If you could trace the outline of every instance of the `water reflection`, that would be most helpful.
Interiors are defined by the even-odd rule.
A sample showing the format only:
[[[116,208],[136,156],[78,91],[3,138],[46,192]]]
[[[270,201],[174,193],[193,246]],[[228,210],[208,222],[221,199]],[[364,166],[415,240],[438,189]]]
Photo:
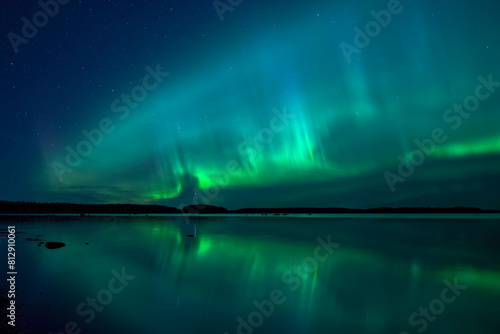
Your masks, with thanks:
[[[500,294],[500,269],[498,263],[499,247],[485,246],[485,235],[495,235],[497,227],[489,221],[460,222],[456,221],[411,221],[268,218],[219,217],[191,219],[155,216],[153,217],[109,218],[23,225],[26,232],[40,234],[52,240],[66,242],[67,248],[55,251],[41,250],[29,241],[21,245],[25,263],[32,264],[21,269],[31,278],[24,281],[20,298],[31,301],[26,310],[28,314],[38,312],[31,325],[55,331],[71,319],[77,320],[86,332],[161,333],[237,333],[239,325],[242,332],[267,333],[397,333],[404,331],[415,334],[422,326],[411,325],[409,317],[439,297],[447,279],[470,287],[434,321],[428,321],[426,333],[459,333],[472,332],[493,333]],[[108,282],[111,269],[124,267],[137,278],[88,326],[74,313],[75,306],[89,295],[94,295]],[[325,241],[329,237],[341,246],[330,254],[324,248],[320,255],[326,259],[312,266],[311,258],[317,258],[318,237]],[[271,313],[269,302],[281,290],[280,304],[274,304]],[[43,289],[44,297],[32,298]],[[257,305],[269,305],[262,311]],[[49,314],[59,314],[57,320]],[[263,314],[262,321],[255,312]],[[419,313],[414,322],[421,320]]]

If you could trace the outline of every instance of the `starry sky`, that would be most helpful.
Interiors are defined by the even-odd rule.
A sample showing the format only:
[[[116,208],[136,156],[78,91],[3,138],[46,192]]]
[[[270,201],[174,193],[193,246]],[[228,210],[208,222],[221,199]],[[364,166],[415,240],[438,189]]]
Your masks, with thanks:
[[[383,206],[473,206],[500,210],[500,85],[499,4],[495,1],[398,0],[320,1],[243,0],[221,1],[47,1],[43,2],[6,0],[1,2],[1,31],[0,200],[61,201],[84,203],[150,203],[179,206],[198,203],[220,205],[230,208],[307,206],[363,208]]]

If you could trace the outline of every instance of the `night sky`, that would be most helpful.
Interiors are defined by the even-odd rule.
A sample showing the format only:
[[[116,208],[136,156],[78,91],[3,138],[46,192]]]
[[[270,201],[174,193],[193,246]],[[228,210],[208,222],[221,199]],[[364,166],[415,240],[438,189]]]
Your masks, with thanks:
[[[500,210],[500,22],[498,1],[395,0],[387,1],[277,1],[232,0],[212,1],[64,1],[55,8],[52,1],[46,0],[48,16],[36,1],[1,0],[1,26],[0,200],[57,201],[84,203],[152,203],[175,206],[197,203],[220,205],[230,208],[307,206],[362,208],[384,206],[473,206]]]

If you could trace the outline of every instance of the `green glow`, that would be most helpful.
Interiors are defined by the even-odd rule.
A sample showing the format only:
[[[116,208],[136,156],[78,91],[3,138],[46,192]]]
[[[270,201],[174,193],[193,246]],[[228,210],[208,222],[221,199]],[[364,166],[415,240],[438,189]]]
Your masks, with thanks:
[[[398,155],[409,156],[415,149],[414,140],[426,138],[437,127],[443,127],[450,138],[429,157],[436,165],[445,164],[450,158],[473,159],[500,155],[497,120],[498,92],[494,94],[454,132],[450,123],[443,122],[443,112],[474,92],[480,75],[487,76],[497,67],[497,58],[485,56],[478,48],[464,48],[459,39],[443,41],[436,38],[443,27],[411,15],[424,7],[437,5],[411,3],[401,26],[384,36],[377,37],[377,46],[367,48],[349,64],[334,43],[353,35],[353,18],[334,21],[302,14],[284,19],[273,34],[256,27],[255,32],[245,36],[245,53],[238,38],[227,40],[228,49],[221,50],[215,44],[202,54],[211,62],[195,62],[189,66],[174,66],[170,52],[160,53],[158,62],[172,74],[122,121],[109,110],[109,101],[95,103],[90,114],[98,121],[104,117],[112,118],[116,129],[60,183],[49,165],[54,161],[65,161],[65,143],[74,145],[83,138],[79,132],[67,139],[58,151],[44,147],[46,167],[33,175],[33,183],[42,182],[50,195],[64,194],[73,199],[85,194],[95,202],[159,203],[175,206],[203,201],[200,194],[210,190],[217,195],[209,199],[211,204],[233,208],[247,205],[269,206],[278,196],[286,206],[378,206],[405,204],[409,206],[435,192],[437,181],[461,186],[464,174],[483,175],[485,166],[463,163],[457,172],[441,173],[439,168],[424,172],[426,179],[419,179],[423,188],[411,187],[419,172],[401,186],[405,194],[390,191],[382,174],[388,170],[394,172],[398,167]],[[464,198],[467,191],[457,191],[438,205],[488,206],[495,201],[486,193],[483,198]],[[238,164],[239,172],[227,177],[229,162]],[[313,5],[304,3],[305,13],[315,10]],[[371,200],[361,200],[360,192],[370,194]],[[288,31],[300,31],[300,36],[291,37]],[[252,154],[240,149],[244,142]],[[294,117],[276,117],[286,112]],[[120,91],[131,91],[125,84]],[[483,45],[493,44],[487,38]]]
[[[459,283],[467,285],[474,288],[492,291],[500,292],[500,271],[480,269],[465,268],[460,270],[447,270],[438,273],[440,278],[445,278],[449,280],[453,280],[457,276]]]
[[[184,217],[156,215],[148,217],[103,217],[94,224],[87,220],[47,221],[37,225],[30,221],[17,224],[20,231],[24,229],[66,242],[68,247],[59,252],[39,252],[29,243],[21,243],[27,260],[37,266],[35,272],[43,271],[44,275],[34,275],[35,287],[30,290],[37,294],[49,274],[65,294],[57,297],[66,301],[69,294],[76,305],[92,291],[99,291],[110,278],[110,263],[127,267],[127,273],[135,275],[136,287],[119,296],[125,300],[107,311],[119,320],[124,314],[137,314],[136,303],[156,303],[144,313],[157,312],[151,320],[157,327],[165,323],[156,321],[166,310],[175,317],[188,312],[203,321],[205,315],[217,315],[232,325],[237,316],[245,316],[253,310],[253,301],[268,299],[271,291],[279,288],[288,299],[266,323],[267,332],[274,333],[272,322],[281,327],[299,318],[302,324],[310,321],[329,333],[334,326],[343,332],[372,333],[375,327],[379,333],[388,332],[396,320],[400,329],[407,329],[409,315],[438,298],[445,287],[444,280],[469,286],[446,312],[454,319],[460,314],[474,315],[470,323],[477,327],[476,319],[495,318],[495,308],[477,308],[478,304],[496,305],[500,291],[500,271],[491,263],[496,257],[495,250],[483,246],[484,239],[480,231],[492,234],[496,229],[496,218],[460,221],[435,219],[423,224],[420,217],[387,220],[381,217],[344,219],[340,218],[256,217],[214,217],[198,218],[187,224]],[[318,245],[316,238],[332,234],[332,241],[342,240],[342,245],[329,256],[327,251],[320,253],[325,257],[310,274],[301,269],[301,276],[294,270],[307,266]],[[211,332],[223,332],[227,329],[218,322]],[[113,252],[105,252],[110,246],[109,236],[113,236]],[[388,240],[400,240],[409,236],[408,242],[384,242]],[[438,332],[445,332],[450,322],[445,322]],[[423,237],[428,247],[420,248]],[[84,245],[90,239],[92,246]],[[76,265],[75,256],[81,256]],[[292,289],[299,281],[300,287]],[[437,320],[432,326],[440,326]],[[180,322],[183,329],[186,322]]]
[[[197,252],[198,255],[208,255],[208,253],[212,246],[211,241],[210,243],[209,238],[201,237],[200,239],[199,246]]]
[[[500,155],[500,137],[481,140],[473,141],[468,143],[460,144],[452,144],[442,147],[443,148],[438,147],[435,154],[437,157],[444,158],[453,158],[457,157],[459,158],[472,156],[479,155]]]

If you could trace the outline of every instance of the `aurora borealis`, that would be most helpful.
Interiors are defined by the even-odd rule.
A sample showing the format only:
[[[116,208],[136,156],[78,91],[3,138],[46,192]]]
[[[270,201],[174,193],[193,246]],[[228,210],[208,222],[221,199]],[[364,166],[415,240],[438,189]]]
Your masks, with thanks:
[[[230,208],[300,206],[364,208],[382,206],[471,206],[500,209],[500,159],[500,58],[498,5],[495,1],[473,2],[401,0],[402,10],[347,62],[340,43],[355,45],[356,27],[364,31],[366,23],[375,20],[371,12],[385,10],[392,1],[243,1],[224,13],[222,22],[211,1],[177,2],[172,1],[118,2],[68,1],[16,54],[7,36],[11,32],[22,34],[23,17],[30,19],[42,8],[34,0],[26,3],[10,0],[2,2],[2,83],[0,199],[92,203],[154,203],[175,206],[197,203],[220,205]],[[419,143],[432,138],[434,129],[442,129],[445,138],[407,178],[391,189],[384,175],[388,171],[397,175],[401,159],[410,162]],[[471,107],[471,97],[478,96],[479,105]]]

